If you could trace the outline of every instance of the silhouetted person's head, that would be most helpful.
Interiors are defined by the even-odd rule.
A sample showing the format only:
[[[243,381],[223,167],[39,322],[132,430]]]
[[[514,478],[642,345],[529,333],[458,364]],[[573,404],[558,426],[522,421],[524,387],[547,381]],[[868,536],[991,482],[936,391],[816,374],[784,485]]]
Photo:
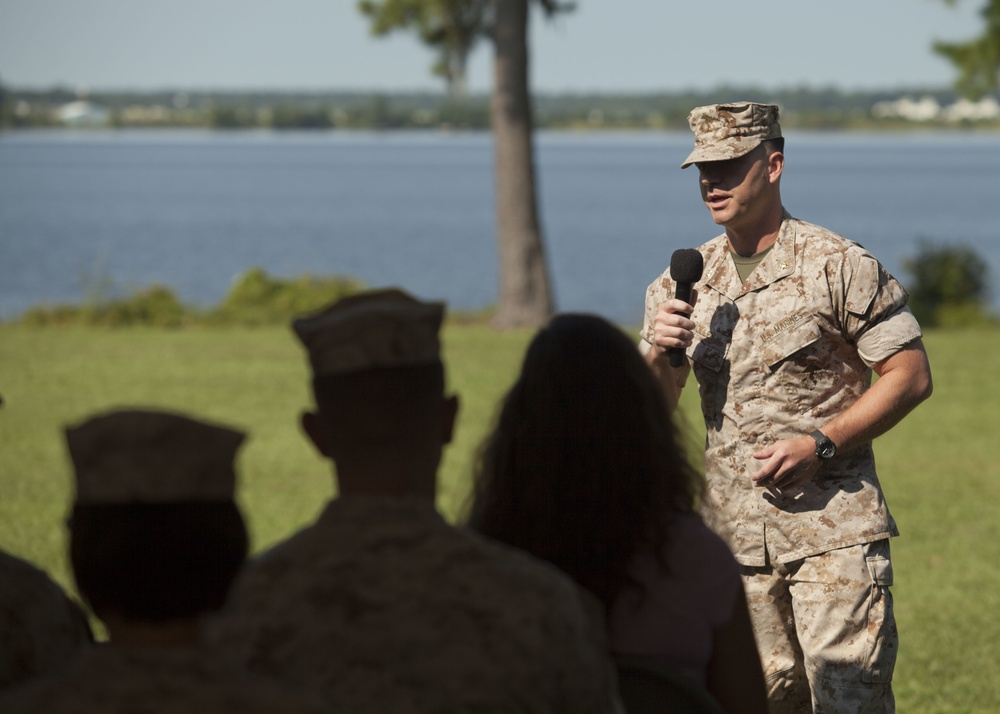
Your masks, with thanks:
[[[312,371],[312,384],[316,410],[302,414],[302,426],[321,453],[334,461],[341,494],[376,493],[433,496],[442,447],[451,440],[458,399],[445,395],[445,377],[440,355],[439,332],[445,309],[440,303],[423,303],[398,290],[381,290],[350,297],[293,323],[293,328],[307,350]]]
[[[470,523],[476,529],[546,559],[563,569],[609,605],[623,582],[629,556],[644,543],[657,543],[671,512],[692,512],[699,483],[683,453],[660,386],[634,344],[617,328],[596,315],[567,314],[556,317],[534,337],[526,353],[518,379],[505,397],[497,422],[481,449]]]
[[[77,494],[70,519],[70,557],[79,589],[94,611],[108,626],[113,642],[116,630],[124,626],[159,626],[196,619],[221,607],[230,586],[247,553],[247,536],[243,519],[232,498],[236,479],[232,461],[245,435],[227,428],[205,424],[176,414],[130,410],[107,413],[65,431],[76,474]]]

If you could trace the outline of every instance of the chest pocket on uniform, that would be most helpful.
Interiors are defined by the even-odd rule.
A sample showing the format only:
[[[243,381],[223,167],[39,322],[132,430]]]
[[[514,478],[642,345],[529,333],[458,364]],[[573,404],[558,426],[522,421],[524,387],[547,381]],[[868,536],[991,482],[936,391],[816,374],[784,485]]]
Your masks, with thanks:
[[[761,353],[764,363],[773,370],[780,363],[790,358],[819,340],[823,336],[817,319],[809,316],[765,340],[761,346]],[[807,353],[802,353],[802,357],[807,360]]]

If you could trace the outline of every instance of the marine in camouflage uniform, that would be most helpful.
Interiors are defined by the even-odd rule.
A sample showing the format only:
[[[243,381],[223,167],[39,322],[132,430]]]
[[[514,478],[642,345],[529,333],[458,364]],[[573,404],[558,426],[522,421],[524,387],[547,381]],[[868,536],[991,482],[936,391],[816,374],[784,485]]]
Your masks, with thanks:
[[[43,571],[31,564],[6,552],[0,551],[0,691],[60,666],[77,654],[80,649],[92,642],[92,634],[85,614],[80,606],[73,600]]]
[[[95,416],[65,432],[75,471],[77,491],[70,524],[72,565],[81,592],[107,627],[111,642],[85,647],[61,667],[7,691],[0,702],[3,714],[90,714],[94,712],[123,712],[205,714],[236,712],[243,714],[313,714],[332,710],[248,678],[199,641],[199,616],[219,607],[246,553],[246,532],[233,500],[235,477],[232,461],[244,434],[177,414],[140,410],[119,410]]]
[[[889,428],[930,393],[930,373],[904,288],[863,247],[825,229],[793,218],[782,208],[777,184],[784,164],[777,106],[745,103],[696,108],[689,118],[695,137],[695,149],[683,166],[698,163],[703,199],[726,233],[697,248],[705,263],[693,307],[674,299],[676,286],[668,270],[648,287],[641,347],[670,390],[682,388],[693,368],[707,431],[704,518],[729,544],[741,565],[773,711],[893,712],[891,679],[898,645],[890,593],[892,574],[888,539],[898,534],[876,475],[871,439]],[[670,368],[664,354],[671,347],[684,347],[688,358],[680,368]],[[870,388],[873,369],[883,378]]]
[[[438,333],[443,316],[443,305],[422,303],[396,289],[353,296],[293,324],[309,354],[318,411],[303,414],[303,427],[321,453],[334,462],[339,494],[314,523],[249,563],[213,628],[213,641],[234,660],[261,678],[298,690],[312,690],[340,711],[449,714],[464,712],[607,712],[618,706],[600,606],[561,573],[523,553],[446,523],[435,508],[436,473],[443,446],[449,440],[458,401],[445,395]]]

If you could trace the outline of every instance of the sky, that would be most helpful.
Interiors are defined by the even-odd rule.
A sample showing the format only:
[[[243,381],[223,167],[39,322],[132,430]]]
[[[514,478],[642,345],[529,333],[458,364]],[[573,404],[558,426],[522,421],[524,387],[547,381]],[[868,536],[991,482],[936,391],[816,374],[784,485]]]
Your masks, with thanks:
[[[930,50],[934,40],[964,40],[980,32],[982,0],[960,0],[951,8],[941,0],[765,0],[755,3],[733,0],[578,0],[576,12],[552,22],[533,12],[530,41],[532,88],[537,92],[615,93],[708,90],[723,85],[783,89],[802,87],[865,90],[949,87],[955,74],[949,64]],[[444,84],[429,73],[433,54],[409,34],[374,39],[352,0],[0,0],[0,81],[11,87],[40,89],[55,86],[101,90],[212,89],[441,91]],[[473,52],[468,83],[474,93],[490,90],[490,47],[484,43]]]

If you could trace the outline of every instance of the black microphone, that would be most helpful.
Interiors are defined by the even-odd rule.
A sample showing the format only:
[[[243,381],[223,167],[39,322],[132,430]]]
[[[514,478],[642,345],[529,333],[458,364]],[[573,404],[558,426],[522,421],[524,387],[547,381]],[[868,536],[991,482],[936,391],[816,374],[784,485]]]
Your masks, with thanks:
[[[702,253],[695,249],[678,249],[672,255],[670,266],[671,278],[676,282],[675,298],[690,304],[692,295],[692,285],[701,279],[704,265]],[[671,367],[679,367],[683,365],[685,356],[685,349],[677,347],[669,348],[669,363]],[[684,313],[685,318],[690,314]]]

